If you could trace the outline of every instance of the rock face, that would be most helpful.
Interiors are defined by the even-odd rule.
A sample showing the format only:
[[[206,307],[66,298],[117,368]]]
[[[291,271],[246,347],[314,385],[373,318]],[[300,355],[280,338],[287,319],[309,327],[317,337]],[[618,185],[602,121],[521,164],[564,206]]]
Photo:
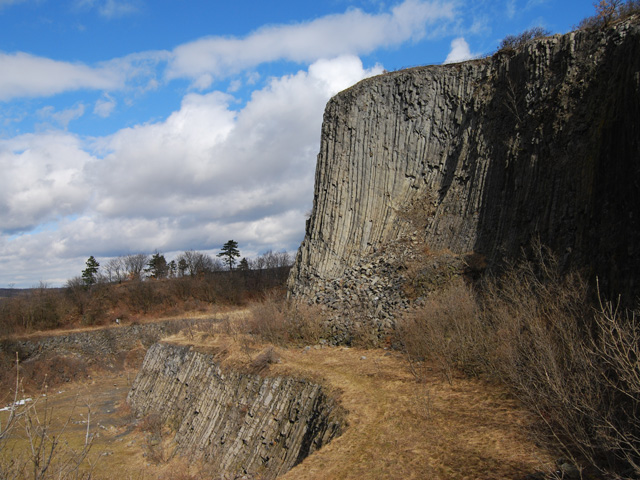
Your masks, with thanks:
[[[106,359],[139,347],[146,349],[160,340],[185,328],[194,328],[202,324],[208,324],[216,320],[182,319],[184,320],[170,320],[152,323],[122,326],[79,332],[72,332],[61,335],[54,335],[20,339],[7,339],[0,341],[0,354],[6,354],[13,359],[17,351],[21,362],[37,359],[41,355],[52,354],[81,356],[89,359],[100,358],[103,363]]]
[[[220,369],[211,355],[194,351],[187,347],[159,343],[149,348],[142,367],[133,384],[127,400],[138,417],[154,412],[175,428],[175,440],[178,452],[213,462],[222,474],[259,474],[261,478],[273,478],[287,471],[340,433],[342,429],[340,410],[330,398],[326,396],[319,385],[291,378],[277,377],[265,377]]]
[[[484,257],[490,267],[517,256],[536,238],[555,251],[564,266],[585,269],[590,276],[598,275],[607,293],[637,297],[640,272],[640,30],[637,18],[602,30],[579,31],[530,42],[519,50],[497,52],[493,57],[450,65],[421,67],[389,73],[363,81],[333,98],[326,106],[316,173],[313,210],[288,283],[292,294],[320,298],[327,284],[338,282],[364,258],[378,255],[388,245],[403,241],[457,253],[474,252]]]

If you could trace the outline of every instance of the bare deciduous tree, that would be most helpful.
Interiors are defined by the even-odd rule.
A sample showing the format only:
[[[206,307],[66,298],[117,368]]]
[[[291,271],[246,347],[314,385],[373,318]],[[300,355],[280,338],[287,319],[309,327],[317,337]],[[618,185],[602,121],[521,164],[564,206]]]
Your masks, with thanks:
[[[138,254],[132,254],[122,257],[125,268],[125,273],[128,278],[134,280],[140,280],[142,277],[142,273],[147,264],[149,260],[149,255],[140,253]]]
[[[205,253],[192,250],[187,250],[177,258],[180,271],[184,273],[187,273],[191,276],[195,276],[209,272],[221,270],[220,261],[216,262],[212,257]]]

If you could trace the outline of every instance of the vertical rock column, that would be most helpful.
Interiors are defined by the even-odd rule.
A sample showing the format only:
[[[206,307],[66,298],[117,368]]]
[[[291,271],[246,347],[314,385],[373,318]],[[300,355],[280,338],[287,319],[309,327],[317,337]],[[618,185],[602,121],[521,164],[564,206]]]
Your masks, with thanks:
[[[264,377],[223,370],[214,362],[211,355],[193,351],[186,347],[167,344],[156,344],[149,349],[141,369],[134,382],[127,399],[136,415],[158,414],[164,422],[175,427],[175,441],[179,453],[212,462],[223,473],[258,473],[270,479],[287,471],[311,453],[341,433],[342,425],[340,411],[333,401],[325,395],[319,385],[291,378],[279,377]]]

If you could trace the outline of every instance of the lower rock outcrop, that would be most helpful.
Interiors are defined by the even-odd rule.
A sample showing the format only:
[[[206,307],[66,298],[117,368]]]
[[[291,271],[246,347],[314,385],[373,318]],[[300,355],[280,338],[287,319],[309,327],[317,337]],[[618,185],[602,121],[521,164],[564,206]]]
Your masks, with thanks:
[[[149,349],[127,399],[137,417],[154,414],[175,429],[175,449],[177,453],[209,462],[223,474],[254,474],[266,478],[273,478],[287,471],[342,432],[341,410],[332,399],[325,394],[321,386],[307,381],[284,377],[266,377],[223,369],[214,360],[213,355],[196,351],[184,346],[159,343]]]

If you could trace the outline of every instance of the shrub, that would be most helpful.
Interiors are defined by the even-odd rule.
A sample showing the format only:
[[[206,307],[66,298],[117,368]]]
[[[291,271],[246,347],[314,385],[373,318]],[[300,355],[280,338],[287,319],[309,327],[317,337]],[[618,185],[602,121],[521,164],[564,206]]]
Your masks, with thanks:
[[[534,39],[541,38],[551,35],[551,32],[540,27],[534,27],[523,32],[517,35],[508,35],[499,43],[498,51],[510,51],[515,50],[523,46],[528,42]]]
[[[262,352],[254,359],[252,361],[250,365],[250,370],[254,373],[258,374],[263,373],[269,369],[269,365],[279,362],[280,358],[279,356],[273,347],[269,347]]]
[[[525,405],[537,414],[543,428],[538,431],[540,440],[559,447],[577,464],[583,463],[602,472],[631,478],[640,474],[640,366],[636,363],[640,353],[640,329],[634,313],[621,313],[607,302],[594,309],[588,299],[587,287],[577,275],[558,276],[555,263],[546,261],[538,274],[529,264],[513,270],[497,284],[490,287],[484,301],[484,321],[492,326],[498,340],[493,361],[494,371],[506,382]]]
[[[304,303],[285,299],[273,293],[266,294],[263,300],[254,304],[251,308],[251,315],[244,328],[250,333],[258,336],[264,340],[277,345],[283,345],[288,343],[299,344],[317,344],[325,334],[322,317],[318,309]]]
[[[435,363],[446,379],[451,382],[454,370],[458,370],[474,375],[481,371],[486,359],[487,342],[485,329],[480,320],[474,294],[469,286],[460,278],[445,287],[442,291],[433,293],[426,301],[423,307],[405,317],[398,322],[396,330],[413,372],[417,377],[422,378],[423,360],[430,360]]]
[[[534,431],[539,442],[555,450],[559,449],[579,467],[620,478],[638,478],[640,474],[640,325],[637,312],[622,311],[613,304],[604,301],[594,302],[586,283],[575,273],[561,274],[556,260],[547,250],[539,248],[536,260],[508,268],[500,277],[486,280],[474,294],[463,282],[430,297],[422,310],[405,319],[398,327],[401,341],[416,374],[420,376],[419,361],[424,358],[435,363],[449,380],[456,370],[502,382],[539,419]]]
[[[624,2],[621,0],[601,0],[593,5],[596,10],[596,14],[586,18],[581,21],[577,28],[583,29],[592,28],[601,28],[606,27],[614,23],[625,19],[633,15],[640,14],[640,0],[628,0]]]

